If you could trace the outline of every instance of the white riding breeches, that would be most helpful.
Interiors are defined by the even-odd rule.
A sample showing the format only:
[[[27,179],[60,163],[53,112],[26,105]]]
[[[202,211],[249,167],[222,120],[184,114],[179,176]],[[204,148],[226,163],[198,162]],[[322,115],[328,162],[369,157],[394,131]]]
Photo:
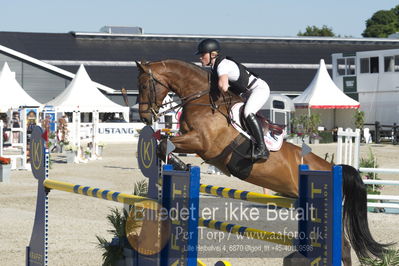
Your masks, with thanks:
[[[270,89],[267,83],[263,80],[258,78],[258,79],[254,84],[250,90],[242,96],[247,99],[246,102],[244,110],[244,114],[245,118],[251,113],[256,114],[263,106],[267,101],[269,97],[270,93]]]

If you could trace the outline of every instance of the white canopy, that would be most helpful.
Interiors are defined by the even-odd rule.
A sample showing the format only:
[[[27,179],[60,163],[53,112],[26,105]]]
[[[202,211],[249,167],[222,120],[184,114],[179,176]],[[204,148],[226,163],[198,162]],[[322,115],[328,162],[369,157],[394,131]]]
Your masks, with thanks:
[[[0,73],[0,112],[7,112],[11,108],[16,109],[22,106],[39,106],[37,107],[43,106],[39,102],[32,98],[20,85],[15,78],[15,73],[11,72],[11,71],[6,61],[3,66]]]
[[[302,94],[293,99],[296,108],[326,109],[347,109],[360,108],[360,103],[353,99],[348,96],[338,88],[332,80],[327,71],[324,60],[321,58],[319,68],[315,76],[309,86],[305,90]]]
[[[79,69],[74,78],[65,90],[55,98],[47,103],[46,105],[53,105],[57,111],[64,112],[70,112],[74,111],[89,112],[97,111],[102,112],[123,112],[126,120],[129,113],[129,107],[125,107],[115,103],[109,99],[99,91],[90,78],[83,65],[80,65]]]

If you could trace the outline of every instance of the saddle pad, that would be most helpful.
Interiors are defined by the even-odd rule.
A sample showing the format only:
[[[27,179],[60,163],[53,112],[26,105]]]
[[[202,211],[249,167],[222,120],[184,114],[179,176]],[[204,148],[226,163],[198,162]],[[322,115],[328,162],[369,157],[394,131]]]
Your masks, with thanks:
[[[282,134],[278,135],[271,135],[269,129],[264,136],[264,140],[266,145],[270,152],[271,151],[277,151],[281,148],[284,138],[286,134],[286,130],[284,129]],[[229,116],[232,122],[233,127],[238,131],[248,138],[252,140],[253,140],[253,137],[248,134],[248,133],[244,131],[240,121],[240,110],[241,106],[245,103],[237,103],[231,108]]]

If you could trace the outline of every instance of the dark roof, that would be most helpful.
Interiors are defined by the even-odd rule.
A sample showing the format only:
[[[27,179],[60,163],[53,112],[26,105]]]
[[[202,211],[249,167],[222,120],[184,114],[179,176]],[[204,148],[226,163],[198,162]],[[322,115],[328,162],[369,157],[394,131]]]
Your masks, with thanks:
[[[206,36],[130,35],[113,36],[108,34],[46,33],[0,32],[0,44],[7,47],[40,60],[45,60],[50,62],[54,60],[81,61],[112,61],[125,62],[145,59],[153,61],[171,58],[192,62],[200,60],[194,54],[198,41]],[[399,40],[367,39],[310,38],[234,37],[219,37],[224,53],[233,57],[238,61],[246,63],[287,64],[318,64],[320,59],[324,59],[327,64],[331,64],[331,53],[352,53],[358,51],[362,51],[399,48]],[[268,68],[264,69],[252,69],[268,82],[273,91],[300,91],[306,88],[314,76],[316,69],[307,69]],[[87,65],[86,68],[92,80],[118,90],[123,87],[129,90],[136,90],[137,70],[135,66],[95,66]],[[78,65],[69,66],[60,64],[55,65],[61,68],[76,73]]]

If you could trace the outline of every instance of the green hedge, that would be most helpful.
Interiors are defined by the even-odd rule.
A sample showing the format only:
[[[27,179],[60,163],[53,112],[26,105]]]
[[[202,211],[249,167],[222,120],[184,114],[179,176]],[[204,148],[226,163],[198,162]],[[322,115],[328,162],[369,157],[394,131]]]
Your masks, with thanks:
[[[320,131],[319,134],[320,138],[321,136],[320,143],[332,143],[333,141],[333,133],[330,131]]]

